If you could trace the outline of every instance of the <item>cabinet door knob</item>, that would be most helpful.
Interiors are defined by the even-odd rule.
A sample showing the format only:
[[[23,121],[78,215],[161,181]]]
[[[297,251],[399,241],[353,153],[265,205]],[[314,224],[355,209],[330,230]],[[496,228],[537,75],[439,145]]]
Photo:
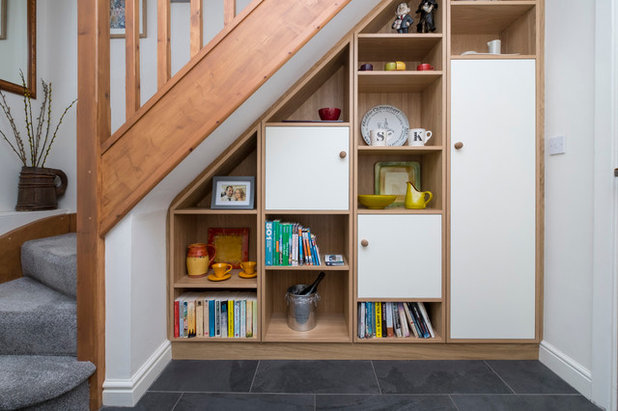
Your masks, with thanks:
[[[341,151],[339,154],[340,158],[343,159],[347,156],[347,155],[346,151]]]
[[[454,148],[457,150],[461,150],[459,149],[463,148],[463,143],[461,142],[457,142],[454,144]]]
[[[369,244],[368,240],[364,239],[362,239],[361,242],[360,241],[362,247],[367,247]]]

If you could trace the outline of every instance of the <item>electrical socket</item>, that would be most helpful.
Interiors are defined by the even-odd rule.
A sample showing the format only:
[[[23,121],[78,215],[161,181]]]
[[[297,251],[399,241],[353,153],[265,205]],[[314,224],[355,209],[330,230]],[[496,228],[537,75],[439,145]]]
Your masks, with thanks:
[[[549,141],[548,149],[549,155],[555,155],[562,154],[566,153],[566,137],[564,136],[556,136],[550,138]]]

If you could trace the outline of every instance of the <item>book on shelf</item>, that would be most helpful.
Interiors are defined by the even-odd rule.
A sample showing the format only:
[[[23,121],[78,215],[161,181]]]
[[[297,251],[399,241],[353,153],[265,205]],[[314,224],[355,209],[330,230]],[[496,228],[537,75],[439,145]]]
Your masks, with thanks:
[[[436,337],[429,315],[423,302],[371,302],[359,302],[357,311],[358,315],[358,337],[362,339],[379,338],[409,338],[427,339]]]
[[[321,265],[322,261],[316,235],[311,233],[311,229],[300,224],[291,222],[282,222],[279,220],[266,220],[265,225],[265,266],[291,266],[314,265]],[[334,265],[343,265],[343,257],[341,256],[341,264],[331,264]]]
[[[186,292],[174,300],[174,338],[191,338],[195,337],[206,338],[251,338],[257,335],[257,300],[255,292]]]
[[[342,255],[340,254],[325,254],[324,257],[324,261],[326,266],[343,266],[345,263]]]

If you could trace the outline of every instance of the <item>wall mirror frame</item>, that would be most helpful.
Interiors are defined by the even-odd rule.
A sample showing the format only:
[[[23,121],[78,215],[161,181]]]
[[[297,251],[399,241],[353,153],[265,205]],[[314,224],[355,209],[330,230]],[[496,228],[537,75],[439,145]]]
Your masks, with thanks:
[[[27,73],[24,72],[27,88],[32,98],[36,98],[36,12],[36,0],[23,0],[27,2],[27,36],[28,62]],[[11,82],[5,79],[0,79],[0,89],[10,92],[22,95],[24,94],[24,90],[21,84]],[[6,13],[8,0],[0,0],[0,10],[4,10],[4,13],[1,13],[6,20]],[[11,24],[11,21],[5,21],[4,27],[7,24]]]

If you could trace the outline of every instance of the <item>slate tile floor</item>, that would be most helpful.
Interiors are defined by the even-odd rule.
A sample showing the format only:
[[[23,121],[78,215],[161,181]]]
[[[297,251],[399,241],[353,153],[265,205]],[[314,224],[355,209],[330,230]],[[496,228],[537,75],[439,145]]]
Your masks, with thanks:
[[[495,410],[506,411],[582,411],[598,409],[538,361],[270,361],[175,361],[170,364],[133,409],[153,411],[216,410],[438,410],[473,411]],[[107,411],[129,408],[103,407]]]

